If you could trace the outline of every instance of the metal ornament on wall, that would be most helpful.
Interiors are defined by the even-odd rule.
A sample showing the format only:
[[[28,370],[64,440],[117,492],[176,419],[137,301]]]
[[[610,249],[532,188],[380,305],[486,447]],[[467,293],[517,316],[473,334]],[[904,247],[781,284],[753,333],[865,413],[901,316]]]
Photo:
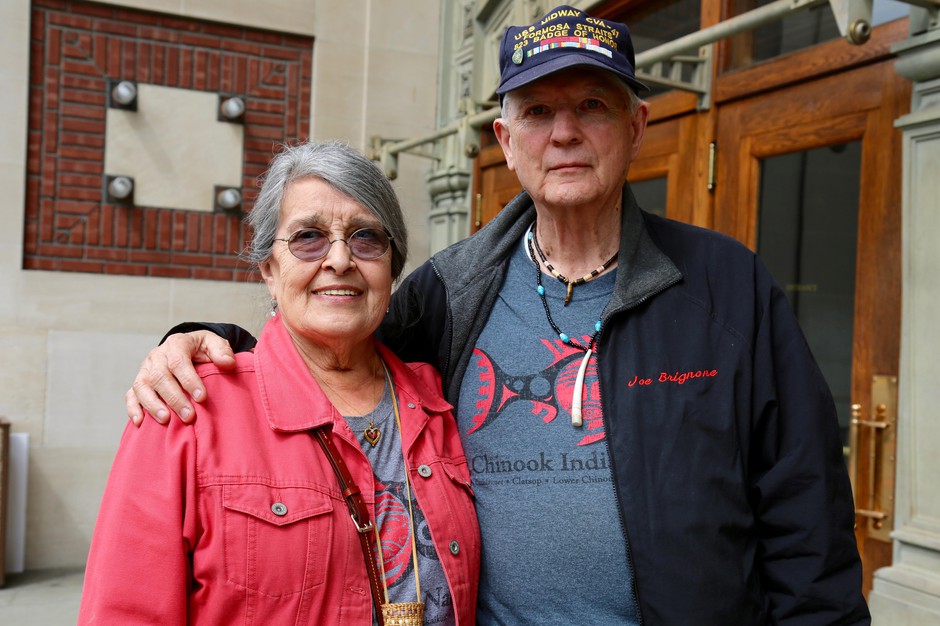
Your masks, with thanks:
[[[105,196],[108,202],[125,206],[134,206],[134,189],[135,185],[133,177],[118,175],[106,175],[105,182]]]
[[[217,119],[223,122],[245,124],[246,101],[243,97],[219,94],[219,103]]]
[[[243,201],[241,189],[235,187],[220,185],[214,186],[213,207],[213,211],[237,215],[242,215],[242,201]]]
[[[138,93],[136,81],[122,80],[115,80],[113,79],[108,81],[108,106],[111,108],[132,111],[137,111],[137,105]]]

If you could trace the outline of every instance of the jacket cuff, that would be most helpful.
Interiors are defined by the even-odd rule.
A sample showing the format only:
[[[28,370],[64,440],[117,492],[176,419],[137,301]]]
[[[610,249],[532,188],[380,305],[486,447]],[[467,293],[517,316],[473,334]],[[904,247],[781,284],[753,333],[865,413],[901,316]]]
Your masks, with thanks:
[[[158,345],[162,345],[170,335],[205,330],[209,331],[228,340],[233,351],[237,353],[249,351],[255,347],[257,340],[246,330],[234,324],[205,322],[184,322],[173,327],[163,336]]]

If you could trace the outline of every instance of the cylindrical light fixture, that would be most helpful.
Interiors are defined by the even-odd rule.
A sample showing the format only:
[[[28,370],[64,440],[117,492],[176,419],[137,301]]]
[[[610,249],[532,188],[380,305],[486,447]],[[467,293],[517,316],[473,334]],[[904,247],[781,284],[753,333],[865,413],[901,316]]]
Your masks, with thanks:
[[[215,210],[220,211],[231,212],[235,213],[240,212],[242,201],[242,196],[241,192],[238,188],[232,187],[216,186],[215,191]]]
[[[246,109],[245,101],[240,97],[236,96],[228,97],[220,97],[221,101],[219,111],[221,120],[233,122],[239,122],[243,121],[244,116]]]
[[[110,93],[110,99],[109,103],[112,108],[118,108],[136,111],[138,91],[135,83],[131,81],[123,80],[112,83]]]
[[[127,176],[117,176],[112,179],[109,184],[108,187],[109,194],[114,198],[119,199],[125,199],[133,192],[133,183]]]
[[[115,203],[124,204],[130,204],[133,202],[134,182],[133,178],[121,175],[107,177],[106,192],[108,200]]]

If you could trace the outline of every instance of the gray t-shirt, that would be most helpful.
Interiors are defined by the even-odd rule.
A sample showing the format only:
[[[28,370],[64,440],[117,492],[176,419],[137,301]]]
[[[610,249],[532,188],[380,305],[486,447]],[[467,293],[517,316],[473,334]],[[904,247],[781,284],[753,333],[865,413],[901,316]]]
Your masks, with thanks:
[[[583,427],[573,427],[570,413],[574,383],[585,352],[562,342],[551,328],[536,288],[536,268],[521,243],[509,261],[508,273],[463,379],[457,415],[462,441],[469,460],[482,536],[482,571],[479,596],[478,624],[637,624],[631,569],[609,465],[594,357],[588,363],[583,392]],[[563,306],[566,287],[551,276],[543,275],[542,282],[553,318],[560,329],[586,347],[613,289],[616,272],[611,272],[575,288],[569,306]]]
[[[376,515],[380,532],[382,555],[390,602],[414,602],[416,593],[408,508],[405,486],[405,470],[400,433],[396,425],[389,392],[387,386],[382,399],[377,406],[372,419],[382,435],[374,447],[366,440],[365,431],[369,424],[369,416],[354,416],[344,418],[358,437],[362,448],[372,465],[376,483]],[[451,626],[456,623],[451,596],[443,569],[424,516],[412,492],[412,500],[415,519],[414,523],[422,599],[425,604],[424,625]]]

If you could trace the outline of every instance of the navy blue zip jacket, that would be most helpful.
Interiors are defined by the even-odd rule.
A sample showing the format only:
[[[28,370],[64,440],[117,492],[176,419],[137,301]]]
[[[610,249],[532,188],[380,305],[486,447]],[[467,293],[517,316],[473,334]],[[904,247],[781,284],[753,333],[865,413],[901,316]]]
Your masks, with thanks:
[[[833,400],[785,297],[755,253],[724,235],[642,213],[625,185],[621,247],[614,293],[604,312],[597,359],[605,426],[618,498],[632,554],[640,612],[644,624],[734,626],[768,624],[865,624],[871,621],[861,590],[861,566],[854,534],[854,509]],[[437,363],[449,401],[457,406],[462,377],[503,280],[509,256],[536,215],[530,199],[523,192],[477,234],[442,251],[406,278],[396,293],[390,318],[383,339],[409,360]]]
[[[861,592],[861,566],[854,534],[854,509],[832,397],[783,294],[757,256],[730,237],[641,212],[625,184],[620,252],[615,290],[603,314],[603,330],[598,339],[598,373],[609,454],[626,535],[631,551],[639,610],[644,624],[711,626],[870,624],[869,612]],[[396,292],[382,337],[404,360],[435,363],[441,371],[448,400],[457,407],[462,377],[505,275],[508,258],[536,214],[530,198],[522,192],[479,233],[444,250],[407,277]]]

